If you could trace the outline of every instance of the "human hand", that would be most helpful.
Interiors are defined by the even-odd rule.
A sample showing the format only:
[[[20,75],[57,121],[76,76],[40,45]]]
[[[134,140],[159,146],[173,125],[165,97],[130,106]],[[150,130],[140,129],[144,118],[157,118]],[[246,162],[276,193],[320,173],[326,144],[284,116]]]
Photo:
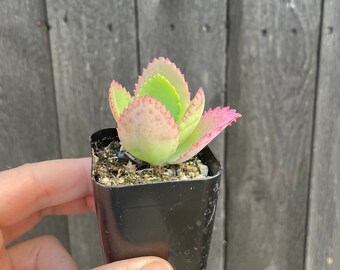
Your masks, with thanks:
[[[78,214],[88,211],[95,211],[92,186],[90,175],[90,158],[48,161],[24,165],[15,169],[0,172],[0,269],[5,270],[30,269],[38,270],[42,269],[59,270],[77,269],[75,262],[57,239],[52,236],[41,236],[6,248],[7,244],[33,228],[45,215],[57,215]],[[165,260],[155,257],[141,257],[108,264],[95,269],[98,270],[171,270],[172,268]]]

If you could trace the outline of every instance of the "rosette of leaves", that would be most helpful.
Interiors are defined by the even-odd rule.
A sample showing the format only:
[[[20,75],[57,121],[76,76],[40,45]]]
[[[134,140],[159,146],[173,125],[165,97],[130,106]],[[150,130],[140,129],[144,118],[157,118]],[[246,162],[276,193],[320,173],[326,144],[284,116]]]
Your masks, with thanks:
[[[167,164],[179,164],[193,157],[224,129],[241,116],[235,110],[228,107],[211,109],[204,113],[205,96],[203,91],[200,87],[191,101],[188,86],[183,75],[174,63],[165,58],[161,57],[153,60],[143,71],[136,84],[133,98],[125,88],[115,81],[112,82],[109,91],[109,98],[111,110],[117,123],[117,130],[120,142],[124,149],[135,157],[153,165],[161,166]]]

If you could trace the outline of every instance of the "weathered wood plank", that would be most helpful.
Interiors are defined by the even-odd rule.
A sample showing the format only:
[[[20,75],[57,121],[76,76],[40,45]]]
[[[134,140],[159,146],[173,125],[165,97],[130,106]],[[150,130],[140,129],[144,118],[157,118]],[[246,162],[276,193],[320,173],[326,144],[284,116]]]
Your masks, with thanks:
[[[131,90],[137,77],[137,61],[134,13],[134,1],[108,1],[104,0],[92,2],[88,1],[74,1],[68,0],[58,1],[48,0],[47,5],[49,22],[51,26],[50,34],[57,101],[62,152],[63,157],[89,156],[90,152],[88,137],[91,133],[101,128],[114,126],[114,121],[108,105],[108,88],[112,79],[117,80]],[[95,216],[90,214],[86,216],[69,217],[69,226],[72,254],[77,262],[80,269],[88,269],[102,263],[102,257]]]
[[[10,167],[14,167],[24,163],[56,158],[60,157],[57,117],[55,102],[52,70],[47,29],[45,25],[46,16],[43,1],[39,0],[28,1],[10,0],[0,1],[0,127],[0,170],[4,170]],[[25,239],[42,234],[52,234],[58,237],[67,248],[69,247],[67,224],[67,217],[48,217],[31,232],[20,239]]]
[[[340,155],[340,91],[339,87],[340,83],[340,35],[339,31],[340,27],[340,2],[335,0],[324,1],[324,9],[322,31],[321,52],[319,64],[319,79],[317,91],[316,114],[311,185],[310,198],[309,225],[307,243],[306,270],[333,269],[340,269],[340,176],[340,169],[339,165]]]
[[[158,1],[140,0],[138,4],[139,30],[141,67],[145,67],[154,57],[162,56],[167,57],[178,65],[185,75],[188,82],[192,98],[198,87],[202,86],[206,95],[206,107],[213,107],[224,104],[225,80],[225,73],[226,59],[225,55],[226,37],[226,0],[202,1]],[[215,222],[213,238],[209,257],[210,259],[208,268],[216,270],[223,269],[224,263],[224,186],[223,184],[219,197],[219,203]],[[223,163],[224,137],[225,136],[221,135],[213,142],[212,147]]]
[[[243,116],[236,126],[232,127],[228,135],[227,160],[228,197],[227,206],[228,219],[227,230],[228,247],[227,258],[227,269],[234,270],[242,269],[264,270],[302,270],[304,261],[304,244],[307,208],[308,184],[310,165],[314,91],[315,87],[317,50],[320,15],[320,0],[282,1],[263,0],[259,1],[247,0],[230,0],[229,70],[228,74],[229,100],[230,105],[238,109]]]

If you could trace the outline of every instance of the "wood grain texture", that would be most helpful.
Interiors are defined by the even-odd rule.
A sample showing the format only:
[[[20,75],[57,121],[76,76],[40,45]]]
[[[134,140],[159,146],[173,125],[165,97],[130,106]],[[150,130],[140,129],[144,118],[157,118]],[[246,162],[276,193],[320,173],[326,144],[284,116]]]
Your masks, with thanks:
[[[202,86],[206,95],[206,108],[213,107],[224,104],[225,88],[225,74],[226,58],[225,54],[226,40],[226,0],[202,1],[178,1],[138,0],[138,18],[140,50],[140,60],[142,69],[155,57],[162,56],[167,57],[172,61],[176,63],[184,74],[188,82],[192,98],[198,87]],[[222,186],[219,196],[219,200],[209,258],[210,259],[208,269],[220,270],[224,268],[224,184],[222,179]],[[223,163],[224,141],[224,135],[220,135],[212,144],[212,147]]]
[[[47,6],[49,22],[51,27],[50,32],[54,74],[56,91],[62,153],[63,157],[87,156],[90,154],[89,137],[91,133],[102,128],[114,126],[114,121],[108,105],[108,90],[111,80],[115,79],[131,90],[137,77],[137,61],[134,10],[134,0],[126,1],[75,1],[67,0],[59,1],[47,0]],[[76,260],[80,269],[88,269],[102,263],[102,257],[96,223],[94,215],[69,217],[69,226],[72,254]]]
[[[319,0],[287,1],[275,1],[231,0],[230,5],[229,68],[227,81],[229,89],[229,104],[239,110],[243,117],[228,133],[227,161],[228,197],[227,206],[228,219],[227,230],[228,249],[227,254],[227,269],[234,270],[244,269],[263,270],[303,270],[304,246],[307,208],[308,184],[310,166],[314,92],[315,88],[317,51],[321,4]]]
[[[322,269],[333,270],[340,269],[340,169],[339,165],[340,155],[340,91],[339,87],[340,83],[340,20],[339,16],[340,10],[340,1],[324,1],[324,7],[322,31],[321,51],[319,65],[319,76],[317,92],[315,129],[314,141],[310,200],[309,223],[307,243],[306,270],[317,270]]]
[[[44,2],[40,0],[25,1],[13,0],[2,0],[0,4],[0,127],[0,170],[4,170],[10,167],[14,167],[24,163],[56,158],[60,157],[57,117],[54,93],[52,70],[47,29],[45,24],[46,18]],[[20,239],[25,239],[42,234],[52,234],[58,237],[65,246],[69,247],[67,224],[67,217],[48,217],[32,231]]]

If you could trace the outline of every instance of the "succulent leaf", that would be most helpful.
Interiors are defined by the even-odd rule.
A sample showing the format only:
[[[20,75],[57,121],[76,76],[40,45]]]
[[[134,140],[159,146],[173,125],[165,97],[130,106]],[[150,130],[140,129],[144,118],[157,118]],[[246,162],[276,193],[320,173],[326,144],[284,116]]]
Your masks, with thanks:
[[[114,117],[117,123],[119,119],[125,108],[129,107],[128,106],[133,100],[130,94],[125,88],[115,81],[112,81],[109,91],[109,101],[111,110]]]
[[[180,144],[191,134],[196,127],[200,120],[202,116],[202,114],[204,110],[205,100],[205,96],[203,91],[202,88],[199,88],[196,94],[190,104],[185,114],[181,120],[178,124],[180,136]]]
[[[153,98],[148,96],[144,96],[135,99],[122,114],[118,122],[117,130],[122,146],[132,155],[153,165],[163,165],[172,154],[176,151],[179,141],[179,135],[178,128],[172,116],[160,102]]]
[[[237,118],[241,117],[241,115],[235,112],[237,111],[226,107],[222,108],[218,107],[214,109],[215,110],[210,109],[203,115],[195,130],[192,133],[185,141],[181,143],[172,158],[175,159],[172,163],[176,164],[181,163],[189,159],[194,156],[200,151],[226,127],[232,124],[232,122],[236,122]]]
[[[138,96],[140,90],[145,82],[149,80],[153,76],[157,73],[165,77],[176,90],[179,96],[179,101],[181,105],[179,114],[177,119],[181,119],[190,103],[190,95],[187,82],[185,80],[184,76],[176,66],[176,65],[166,58],[160,57],[154,59],[143,71],[142,75],[138,77],[138,82],[135,88],[135,96]]]
[[[172,86],[168,80],[161,75],[157,73],[157,74],[153,76],[147,81],[143,85],[139,90],[138,97],[147,95],[154,98],[163,104],[173,117],[176,122],[180,109],[179,96],[176,91],[176,89]]]

